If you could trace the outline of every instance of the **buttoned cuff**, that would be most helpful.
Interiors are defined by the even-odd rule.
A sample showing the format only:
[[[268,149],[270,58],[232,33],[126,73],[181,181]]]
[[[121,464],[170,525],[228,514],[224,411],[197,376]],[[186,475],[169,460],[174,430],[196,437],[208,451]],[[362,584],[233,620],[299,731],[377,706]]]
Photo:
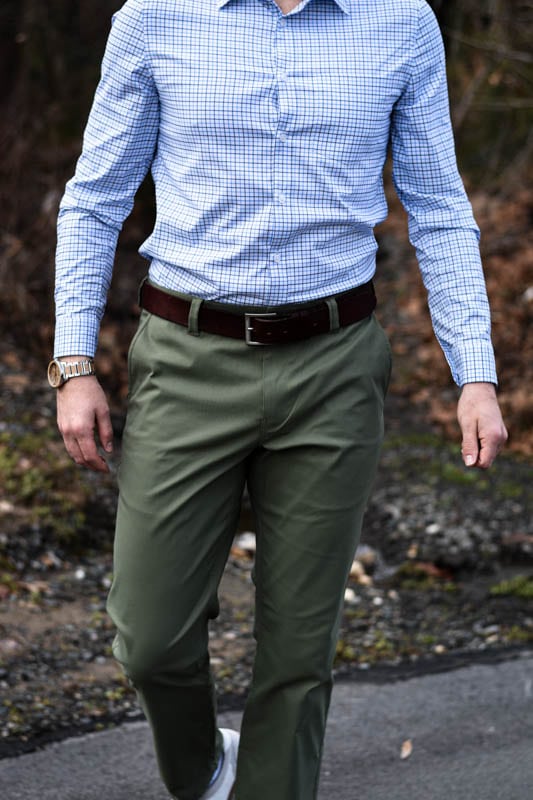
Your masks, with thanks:
[[[476,382],[487,382],[498,385],[494,353],[492,343],[484,339],[466,339],[455,345],[449,354],[445,354],[451,369],[453,379],[459,387],[467,383]]]
[[[100,322],[98,315],[88,312],[80,312],[70,315],[58,315],[56,321],[54,349],[54,358],[71,355],[84,355],[93,358],[96,352]]]

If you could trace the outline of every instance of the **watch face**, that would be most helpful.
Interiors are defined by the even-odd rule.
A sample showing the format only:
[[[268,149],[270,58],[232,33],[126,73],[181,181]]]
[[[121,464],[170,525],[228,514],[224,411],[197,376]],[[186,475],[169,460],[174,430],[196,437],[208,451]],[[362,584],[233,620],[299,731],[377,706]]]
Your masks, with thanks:
[[[60,386],[62,382],[62,377],[59,365],[56,361],[51,361],[48,367],[48,379],[50,384],[54,389]]]

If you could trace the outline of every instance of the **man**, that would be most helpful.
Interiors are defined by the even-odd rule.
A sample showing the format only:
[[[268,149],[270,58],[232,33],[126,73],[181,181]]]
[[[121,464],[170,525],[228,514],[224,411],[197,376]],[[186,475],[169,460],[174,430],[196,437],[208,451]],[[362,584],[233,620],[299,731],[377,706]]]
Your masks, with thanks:
[[[488,468],[506,437],[496,398],[488,308],[478,249],[478,231],[456,169],[449,118],[442,44],[433,14],[422,0],[261,0],[128,0],[115,17],[76,175],[68,185],[60,210],[57,261],[57,331],[51,382],[58,385],[58,423],[69,453],[77,463],[102,472],[108,468],[95,443],[95,430],[106,454],[113,450],[109,411],[92,363],[119,230],[144,174],[153,170],[158,214],[153,232],[140,250],[150,261],[148,280],[141,289],[142,316],[129,353],[130,391],[120,470],[114,577],[108,608],[118,630],[114,651],[134,685],[153,732],[161,773],[170,793],[180,800],[311,800],[316,797],[322,745],[331,688],[331,670],[344,590],[376,466],[383,432],[383,405],[390,373],[390,348],[374,315],[375,225],[387,215],[381,175],[390,141],[397,189],[409,214],[410,231],[427,289],[435,330],[461,391],[458,410],[466,466]],[[257,524],[255,666],[240,734],[217,730],[207,644],[207,622],[218,613],[217,589],[234,533],[244,484],[248,484]]]

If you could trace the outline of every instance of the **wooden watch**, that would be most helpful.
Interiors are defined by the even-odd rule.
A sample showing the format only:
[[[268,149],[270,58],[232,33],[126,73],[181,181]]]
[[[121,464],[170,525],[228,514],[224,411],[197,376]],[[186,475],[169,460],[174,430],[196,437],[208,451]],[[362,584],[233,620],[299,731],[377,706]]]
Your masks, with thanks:
[[[58,388],[72,378],[93,375],[95,374],[94,363],[92,359],[86,359],[74,361],[62,361],[59,359],[53,359],[49,364],[47,373],[50,386],[54,388]]]

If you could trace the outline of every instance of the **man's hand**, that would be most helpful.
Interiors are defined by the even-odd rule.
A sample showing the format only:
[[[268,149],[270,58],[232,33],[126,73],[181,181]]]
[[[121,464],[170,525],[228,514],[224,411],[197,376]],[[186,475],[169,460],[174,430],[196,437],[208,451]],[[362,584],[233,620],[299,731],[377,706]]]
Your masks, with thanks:
[[[491,466],[497,454],[508,438],[507,431],[503,422],[496,395],[495,387],[492,383],[468,383],[463,386],[458,404],[457,415],[462,434],[462,446],[461,450],[464,463],[468,467],[475,467],[486,469]]]
[[[92,376],[71,378],[57,390],[57,424],[68,452],[75,462],[95,471],[109,472],[107,461],[98,453],[95,437],[95,427],[97,431],[99,440],[105,452],[111,453],[113,448],[113,436],[109,408],[105,395],[96,377]]]

